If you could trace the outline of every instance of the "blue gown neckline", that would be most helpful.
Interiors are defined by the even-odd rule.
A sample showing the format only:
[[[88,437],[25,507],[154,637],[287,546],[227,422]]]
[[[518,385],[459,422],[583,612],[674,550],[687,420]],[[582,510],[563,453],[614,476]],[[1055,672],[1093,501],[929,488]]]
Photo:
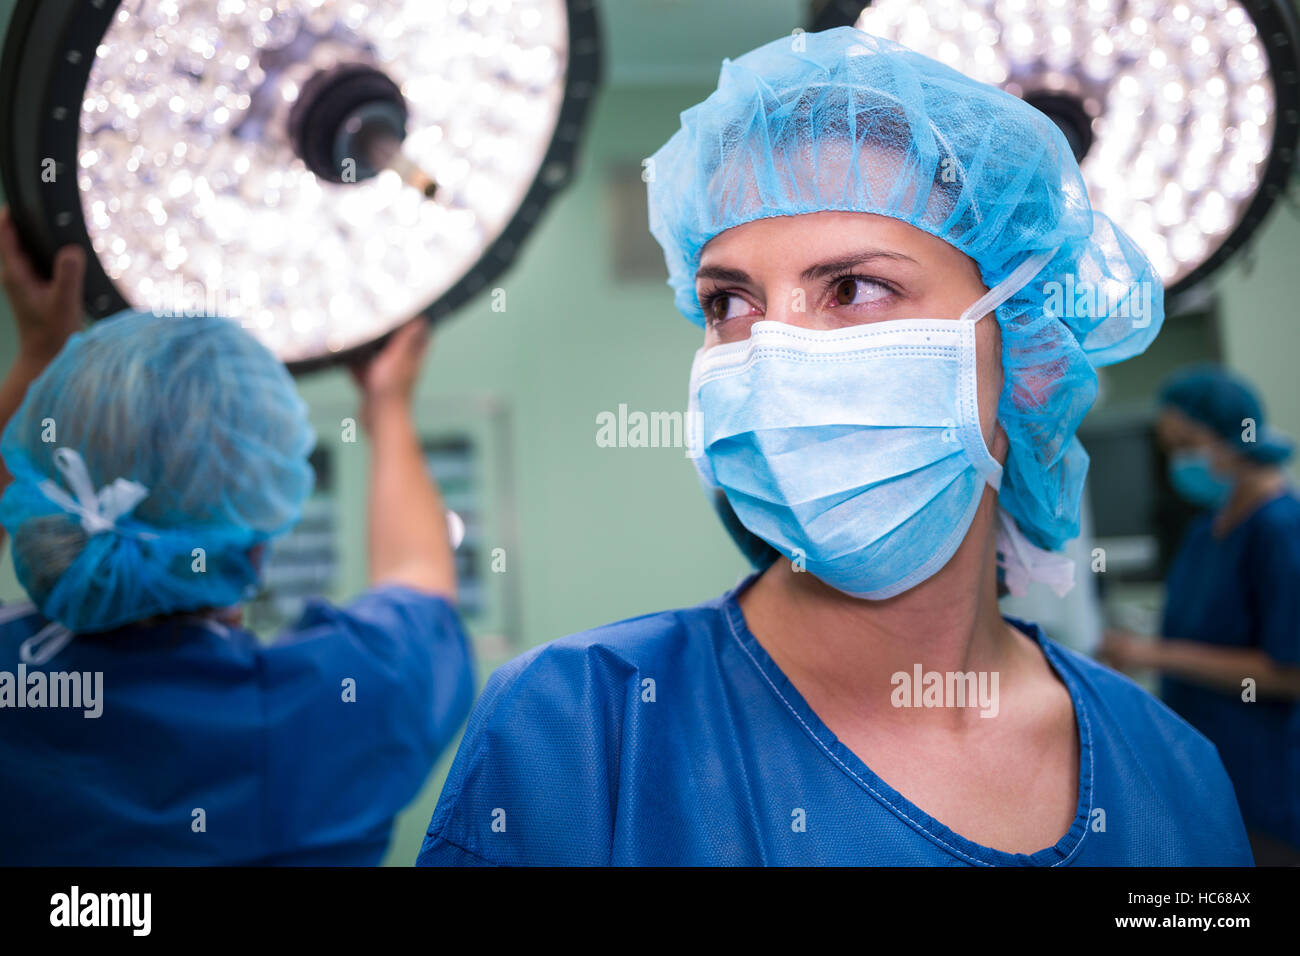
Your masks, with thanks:
[[[1059,652],[1037,625],[1006,616],[1002,619],[1034,641],[1041,649],[1050,667],[1070,693],[1080,747],[1076,813],[1069,830],[1053,845],[1029,854],[1000,850],[971,841],[934,818],[889,785],[828,728],[750,630],[737,598],[763,573],[755,571],[722,597],[721,606],[732,636],[771,689],[828,759],[901,820],[954,856],[973,865],[1004,866],[1057,866],[1068,863],[1082,850],[1091,816],[1094,772],[1091,728],[1083,698],[1072,675],[1059,656]]]

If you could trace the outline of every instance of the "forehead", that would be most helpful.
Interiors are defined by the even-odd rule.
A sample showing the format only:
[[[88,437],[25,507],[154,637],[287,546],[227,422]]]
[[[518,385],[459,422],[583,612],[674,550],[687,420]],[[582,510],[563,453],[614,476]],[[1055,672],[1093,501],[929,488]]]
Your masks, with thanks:
[[[774,264],[804,266],[814,261],[873,250],[905,256],[919,264],[946,269],[963,267],[975,270],[975,263],[954,247],[929,233],[894,218],[870,213],[828,211],[764,218],[732,227],[715,236],[701,251],[700,266],[734,264],[740,260],[751,263],[768,259]]]

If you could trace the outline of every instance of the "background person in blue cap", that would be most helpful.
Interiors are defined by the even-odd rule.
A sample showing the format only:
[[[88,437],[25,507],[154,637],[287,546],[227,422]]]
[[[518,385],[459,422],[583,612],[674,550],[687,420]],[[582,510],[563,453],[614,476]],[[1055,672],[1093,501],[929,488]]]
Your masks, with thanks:
[[[471,648],[453,607],[457,585],[442,501],[428,474],[411,418],[411,398],[426,340],[423,323],[409,324],[357,375],[372,458],[368,535],[371,587],[346,607],[311,601],[299,622],[266,647],[239,625],[238,603],[256,586],[264,548],[296,522],[315,479],[307,457],[315,441],[304,405],[285,366],[237,324],[221,317],[169,318],[127,312],[82,330],[80,249],[61,251],[49,283],[35,274],[6,215],[0,218],[0,263],[17,324],[19,356],[0,386],[4,493],[0,509],[20,582],[33,602],[0,608],[0,770],[6,811],[0,815],[0,863],[17,865],[378,864],[388,844],[395,815],[414,797],[471,706],[473,690]],[[32,689],[52,674],[103,674],[94,709],[33,707]],[[3,679],[27,671],[27,687]]]
[[[1254,390],[1242,378],[1213,365],[1193,367],[1172,377],[1161,389],[1157,436],[1169,456],[1169,478],[1177,493],[1206,511],[1190,524],[1169,572],[1160,638],[1151,640],[1120,631],[1109,631],[1102,653],[1121,666],[1160,672],[1163,700],[1215,743],[1234,785],[1258,863],[1300,863],[1300,502],[1282,466],[1292,455],[1292,442],[1268,426],[1265,410]]]
[[[997,604],[999,559],[1012,592],[1033,578],[1067,590],[1073,565],[1058,552],[1077,528],[1087,458],[1073,433],[1096,395],[1096,368],[1142,352],[1163,320],[1162,286],[1144,255],[1111,221],[1091,208],[1077,163],[1061,131],[1029,104],[900,46],[848,27],[778,39],[724,65],[717,87],[648,163],[650,228],[662,246],[678,309],[702,331],[690,374],[691,457],[705,485],[722,491],[741,524],[781,555],[728,593],[695,607],[647,615],[556,640],[499,668],[477,703],[419,855],[420,865],[1250,865],[1252,857],[1230,783],[1211,743],[1132,681],[1054,643],[1035,625],[1003,618]],[[1066,281],[1118,292],[1092,311],[1053,309]]]

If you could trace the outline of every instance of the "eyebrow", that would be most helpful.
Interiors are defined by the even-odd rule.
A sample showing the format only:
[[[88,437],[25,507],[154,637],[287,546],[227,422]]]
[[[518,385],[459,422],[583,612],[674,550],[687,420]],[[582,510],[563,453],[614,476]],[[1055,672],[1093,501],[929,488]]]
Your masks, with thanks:
[[[703,266],[698,269],[695,277],[697,281],[703,279],[710,279],[741,284],[752,284],[752,280],[748,274],[742,270],[717,266]]]
[[[916,260],[903,254],[878,250],[865,250],[865,251],[835,260],[829,261],[812,266],[802,272],[801,279],[808,281],[840,275],[868,262],[877,259],[886,259],[917,264]]]
[[[866,250],[855,254],[811,266],[800,274],[803,281],[812,281],[822,278],[839,275],[870,261],[878,259],[887,259],[918,264],[915,259],[899,253],[876,250]],[[696,280],[709,279],[742,284],[753,284],[750,276],[743,270],[719,266],[702,266],[696,273]]]

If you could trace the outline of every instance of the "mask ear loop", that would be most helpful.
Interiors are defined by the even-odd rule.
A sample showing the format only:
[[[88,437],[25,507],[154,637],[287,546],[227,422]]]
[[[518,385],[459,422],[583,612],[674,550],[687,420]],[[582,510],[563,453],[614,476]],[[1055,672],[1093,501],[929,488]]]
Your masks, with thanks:
[[[38,666],[47,662],[72,641],[75,635],[64,626],[56,622],[50,622],[39,633],[20,644],[19,657],[21,662]]]
[[[1075,564],[1066,556],[1046,551],[1033,545],[1020,530],[1006,510],[999,504],[997,538],[998,562],[1005,572],[1005,583],[1012,596],[1023,596],[1030,580],[1042,580],[1061,598],[1074,586]],[[976,322],[994,311],[1023,288],[1056,256],[1059,246],[1031,255],[998,284],[962,313],[961,320]]]
[[[991,313],[1027,285],[1055,256],[1059,247],[1032,254],[1004,279],[963,312],[960,321],[977,321],[987,314]]]
[[[977,376],[975,366],[974,326],[984,315],[989,314],[1027,285],[1057,253],[1059,246],[1032,254],[993,288],[987,292],[961,314],[958,322],[971,322],[971,327],[968,332],[971,347],[964,360],[963,378],[968,383],[966,399],[974,425],[962,429],[963,441],[977,469],[987,483],[996,491],[1000,490],[1004,468],[993,456],[980,429],[975,381]]]

